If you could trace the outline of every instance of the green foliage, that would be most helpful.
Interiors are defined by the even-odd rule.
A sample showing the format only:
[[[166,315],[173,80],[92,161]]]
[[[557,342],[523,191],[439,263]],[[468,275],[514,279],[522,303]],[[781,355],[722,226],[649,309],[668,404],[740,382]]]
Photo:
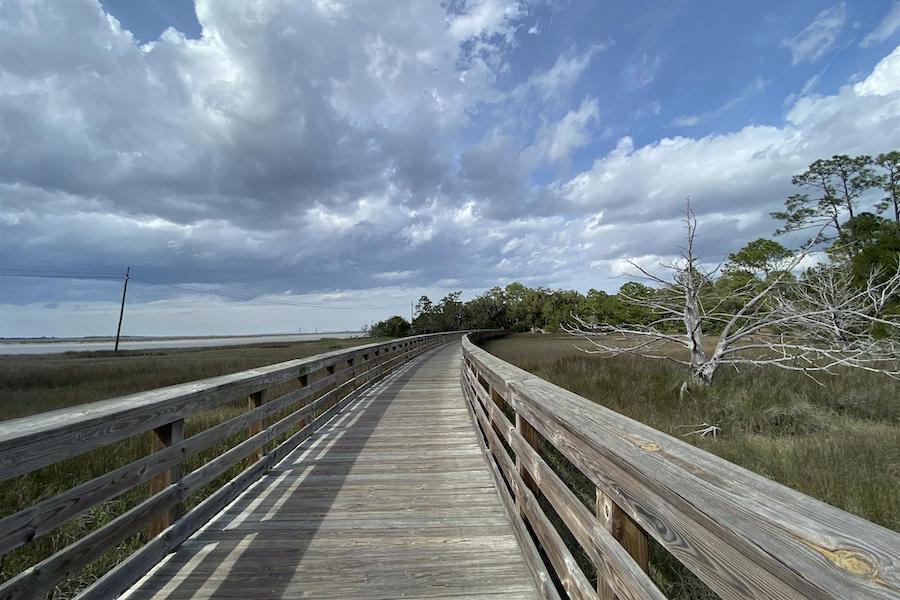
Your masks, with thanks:
[[[783,267],[783,263],[793,256],[792,252],[776,241],[764,238],[759,238],[748,243],[744,248],[728,255],[728,261],[725,266],[725,272],[736,272],[745,271],[757,276],[761,274],[765,277]]]
[[[397,314],[385,320],[380,321],[372,325],[366,329],[368,337],[404,337],[410,335],[412,328],[410,322]]]
[[[785,222],[779,233],[809,229],[825,228],[827,239],[836,239],[846,243],[842,222],[846,217],[853,218],[860,196],[871,188],[879,185],[880,181],[873,169],[873,159],[866,155],[851,157],[847,155],[836,155],[829,159],[819,159],[812,163],[806,171],[792,178],[792,184],[809,191],[792,195],[785,201],[786,211],[772,213],[773,217]]]
[[[896,151],[880,154],[875,158],[874,162],[880,169],[877,182],[877,186],[885,192],[885,196],[876,206],[880,213],[888,211],[893,213],[894,223],[900,226],[900,151]]]

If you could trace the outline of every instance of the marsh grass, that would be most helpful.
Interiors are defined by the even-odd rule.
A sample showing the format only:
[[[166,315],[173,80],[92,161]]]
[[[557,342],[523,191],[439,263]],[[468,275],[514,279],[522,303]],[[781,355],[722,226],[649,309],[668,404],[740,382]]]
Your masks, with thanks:
[[[625,356],[604,358],[577,351],[578,339],[559,335],[519,334],[484,342],[485,349],[507,361],[564,388],[813,497],[899,532],[900,528],[900,383],[883,376],[857,371],[822,380],[822,386],[801,374],[769,367],[720,372],[712,387],[678,398],[685,372],[675,363]],[[655,542],[651,544],[651,576],[668,598],[705,599],[717,597]],[[588,505],[593,502],[594,487],[585,476],[544,442],[540,453]],[[689,434],[705,422],[722,429],[716,440]],[[563,525],[561,530],[582,565],[592,569]]]
[[[192,350],[104,352],[6,356],[0,358],[0,421],[156,388],[235,372],[251,368],[383,340],[384,339],[338,339]],[[135,460],[147,454],[151,447],[150,434],[142,434],[4,482],[0,489],[0,517],[6,516]],[[149,484],[144,484],[90,510],[70,522],[0,558],[0,581],[5,581],[122,514],[149,496]],[[145,531],[130,537],[47,594],[46,598],[59,599],[71,598],[146,542]],[[185,435],[190,436],[247,411],[247,398],[240,398],[185,420]],[[190,472],[246,438],[245,431],[185,461],[183,473]],[[189,510],[250,464],[243,461],[188,498],[185,507]],[[275,397],[299,386],[296,382],[271,387],[270,397]],[[295,427],[278,437],[281,441],[299,428]],[[276,414],[276,419],[286,415],[289,409]]]

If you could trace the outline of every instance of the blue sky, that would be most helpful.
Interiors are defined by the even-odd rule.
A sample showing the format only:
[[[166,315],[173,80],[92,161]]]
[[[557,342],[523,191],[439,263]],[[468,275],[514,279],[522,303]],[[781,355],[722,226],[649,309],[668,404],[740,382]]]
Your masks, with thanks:
[[[519,279],[531,285],[616,290],[626,275],[627,258],[651,266],[675,252],[680,238],[679,211],[689,194],[698,213],[703,254],[712,262],[776,227],[769,217],[791,191],[789,178],[815,159],[838,153],[878,153],[900,148],[900,2],[563,2],[558,0],[358,1],[345,0],[228,2],[75,0],[2,3],[0,16],[0,267],[73,275],[68,279],[9,277],[0,278],[0,335],[102,335],[114,327],[120,274],[129,265],[138,276],[130,293],[126,333],[243,333],[351,327],[406,310],[409,300],[462,288],[467,296]]]

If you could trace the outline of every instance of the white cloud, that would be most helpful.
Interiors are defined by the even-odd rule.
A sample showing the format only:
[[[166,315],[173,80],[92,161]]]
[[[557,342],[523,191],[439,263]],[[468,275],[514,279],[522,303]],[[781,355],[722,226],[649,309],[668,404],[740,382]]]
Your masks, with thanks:
[[[790,48],[792,55],[792,63],[796,65],[802,62],[815,62],[826,54],[834,45],[845,24],[847,13],[845,3],[841,3],[818,13],[811,23],[800,32],[792,38],[782,40],[781,45]]]
[[[363,288],[393,287],[403,304],[422,294],[411,286],[485,286],[521,279],[534,285],[616,287],[607,269],[625,256],[665,256],[682,240],[678,212],[689,193],[702,219],[704,253],[719,258],[749,237],[772,234],[768,211],[779,208],[790,187],[790,176],[815,159],[835,153],[880,152],[900,145],[900,54],[896,51],[859,80],[830,96],[813,97],[808,87],[790,107],[786,122],[704,137],[673,137],[639,145],[627,136],[583,173],[569,176],[571,156],[600,136],[623,136],[628,119],[599,133],[602,97],[571,98],[601,49],[572,47],[532,75],[520,101],[505,90],[523,80],[504,79],[509,36],[525,35],[521,13],[534,3],[469,2],[450,14],[435,1],[289,3],[259,0],[247,6],[204,0],[196,8],[204,36],[189,40],[173,30],[141,46],[93,1],[5,3],[0,40],[0,259],[38,260],[61,269],[73,259],[118,273],[120,265],[171,282],[200,282],[292,297],[316,292],[328,302],[372,304]],[[0,306],[0,327],[5,333],[27,323],[43,334],[38,311],[54,311],[46,323],[84,322],[103,329],[107,305],[88,315],[75,308],[116,294],[91,282],[51,286],[45,280],[10,287],[21,310]],[[259,307],[242,312],[230,302],[217,317],[191,306],[198,298],[180,298],[168,307],[181,312],[172,327],[197,332],[278,330],[260,324]],[[660,55],[642,54],[629,67],[633,86],[648,85],[661,65]],[[148,309],[142,322],[149,328],[166,291],[135,286],[134,303]],[[312,321],[296,323],[297,311],[287,308],[271,322],[312,330]],[[633,107],[655,116],[663,108],[643,97]],[[566,180],[543,184],[547,164]]]
[[[669,124],[676,126],[688,127],[697,125],[715,118],[728,111],[736,107],[752,96],[764,90],[767,86],[768,82],[758,75],[745,88],[739,95],[729,100],[715,110],[695,115],[684,115],[674,118]]]
[[[513,92],[513,96],[522,96],[529,90],[536,90],[542,97],[547,98],[564,93],[568,89],[576,83],[584,72],[590,65],[595,55],[607,46],[603,44],[594,44],[585,51],[579,52],[573,47],[568,51],[560,55],[552,66],[545,70],[540,70],[534,73]]]
[[[643,52],[640,58],[631,62],[625,69],[623,73],[626,87],[633,91],[645,87],[654,81],[661,62],[660,54],[651,55]]]
[[[461,12],[449,18],[449,30],[456,39],[461,40],[498,35],[508,39],[514,32],[513,22],[526,14],[525,8],[521,2],[513,0],[467,0]]]
[[[884,42],[900,30],[900,1],[894,1],[886,14],[873,31],[866,35],[860,44],[861,47],[869,47],[879,43]]]
[[[594,163],[591,169],[578,175],[560,188],[560,195],[582,209],[604,209],[605,219],[618,223],[650,219],[662,214],[675,214],[687,196],[691,196],[699,212],[717,211],[726,213],[752,207],[762,215],[779,208],[790,189],[790,177],[817,158],[838,153],[878,153],[900,146],[900,51],[900,46],[880,62],[866,79],[831,96],[800,98],[789,112],[783,127],[758,125],[748,126],[734,133],[696,138],[682,137],[666,138],[636,149],[631,138],[622,138],[614,151]]]
[[[586,98],[576,110],[570,111],[559,121],[544,126],[538,134],[536,146],[550,163],[558,163],[568,161],[574,151],[591,142],[593,129],[599,118],[598,99]]]

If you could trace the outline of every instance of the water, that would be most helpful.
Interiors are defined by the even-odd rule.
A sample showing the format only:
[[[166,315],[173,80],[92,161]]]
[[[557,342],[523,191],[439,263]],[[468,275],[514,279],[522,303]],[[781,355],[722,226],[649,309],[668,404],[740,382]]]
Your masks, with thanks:
[[[119,345],[120,350],[171,349],[214,347],[255,344],[274,342],[288,342],[311,341],[327,338],[345,339],[362,336],[363,332],[339,332],[331,333],[266,335],[243,337],[216,337],[181,339],[152,338],[148,339],[121,341]],[[114,341],[79,341],[67,340],[56,342],[13,343],[0,343],[0,355],[19,354],[38,354],[72,352],[114,350]]]

